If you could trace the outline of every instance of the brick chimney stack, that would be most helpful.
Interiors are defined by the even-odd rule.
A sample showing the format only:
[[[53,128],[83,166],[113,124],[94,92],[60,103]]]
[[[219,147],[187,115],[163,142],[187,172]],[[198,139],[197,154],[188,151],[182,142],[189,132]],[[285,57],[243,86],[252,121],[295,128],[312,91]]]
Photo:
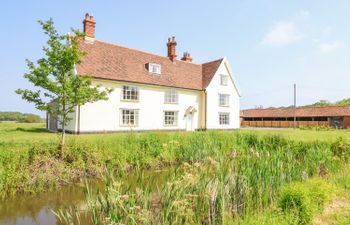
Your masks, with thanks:
[[[176,47],[177,43],[174,36],[172,38],[168,38],[167,46],[168,48],[168,55],[169,59],[173,61],[173,62],[175,61],[177,56],[176,53]]]
[[[83,22],[84,26],[85,39],[93,41],[95,37],[95,26],[96,22],[94,21],[94,17],[89,15],[87,12],[85,15],[85,18]]]
[[[181,60],[187,62],[192,62],[192,56],[191,58],[190,53],[186,52],[184,52],[183,57],[182,56]]]

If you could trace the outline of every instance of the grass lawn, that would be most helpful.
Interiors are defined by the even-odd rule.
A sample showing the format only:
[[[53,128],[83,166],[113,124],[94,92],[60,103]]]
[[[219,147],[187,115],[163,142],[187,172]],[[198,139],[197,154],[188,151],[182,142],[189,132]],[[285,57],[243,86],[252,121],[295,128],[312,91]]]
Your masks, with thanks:
[[[262,130],[258,129],[254,130],[241,130],[238,132],[245,133],[255,134],[262,135],[280,135],[284,137],[299,141],[317,141],[315,140],[324,141],[335,141],[338,137],[349,138],[350,140],[350,129],[338,130],[310,130],[292,129],[289,128],[285,129],[280,129],[272,130],[274,129],[268,130],[270,129]]]
[[[47,132],[46,128],[44,123],[32,123],[34,124],[26,123],[0,123],[0,142],[11,142],[24,143],[28,142],[49,141],[59,141],[59,136],[55,133]],[[291,139],[298,141],[316,141],[316,140],[328,142],[329,141],[334,141],[340,137],[350,139],[350,129],[340,130],[307,130],[295,129],[260,130],[255,130],[223,131],[226,132],[238,132],[244,134],[256,134],[261,136],[268,135],[279,135]],[[109,139],[118,136],[124,136],[128,133],[109,133],[107,134],[95,134],[73,135],[68,134],[66,139],[70,140],[95,141],[96,139],[105,138]],[[166,133],[175,133],[173,132],[163,132]],[[143,132],[146,133],[151,133],[149,132]]]

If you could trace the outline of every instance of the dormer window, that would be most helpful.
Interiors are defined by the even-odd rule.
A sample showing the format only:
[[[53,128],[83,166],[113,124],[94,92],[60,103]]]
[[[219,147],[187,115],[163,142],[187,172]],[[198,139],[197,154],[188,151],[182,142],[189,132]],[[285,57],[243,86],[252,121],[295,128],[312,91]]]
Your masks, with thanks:
[[[148,68],[149,72],[153,74],[160,75],[161,73],[161,65],[159,64],[152,63],[148,63]]]

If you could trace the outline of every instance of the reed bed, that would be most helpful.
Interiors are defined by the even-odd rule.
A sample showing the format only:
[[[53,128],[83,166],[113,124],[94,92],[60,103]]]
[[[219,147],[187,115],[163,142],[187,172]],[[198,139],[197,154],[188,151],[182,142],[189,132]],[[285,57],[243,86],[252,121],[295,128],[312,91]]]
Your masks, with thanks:
[[[107,176],[105,191],[95,196],[87,184],[86,193],[87,214],[92,224],[207,224],[232,224],[245,216],[262,212],[267,208],[275,204],[283,187],[288,183],[305,181],[312,177],[319,176],[324,177],[331,172],[337,171],[341,165],[348,161],[350,154],[350,146],[347,140],[340,139],[333,143],[312,142],[308,143],[292,141],[278,136],[267,136],[261,137],[251,134],[236,134],[212,132],[206,133],[195,133],[181,142],[170,140],[162,144],[162,148],[167,148],[167,153],[174,156],[177,160],[186,162],[177,167],[167,181],[161,184],[155,189],[156,180],[151,181],[143,176],[142,168],[139,172],[140,176],[136,185],[125,184],[121,182],[128,174],[123,172]],[[68,224],[79,223],[78,219],[82,212],[61,210],[56,213],[58,218],[64,223]],[[295,218],[291,217],[290,225],[295,223]]]

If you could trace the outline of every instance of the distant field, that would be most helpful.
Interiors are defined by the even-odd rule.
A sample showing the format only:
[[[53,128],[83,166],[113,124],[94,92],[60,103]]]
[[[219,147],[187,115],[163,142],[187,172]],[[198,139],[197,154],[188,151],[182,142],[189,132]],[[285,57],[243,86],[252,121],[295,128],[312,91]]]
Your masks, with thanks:
[[[55,133],[48,132],[45,128],[45,123],[0,123],[0,141],[11,142],[13,141],[21,143],[25,142],[50,141],[58,140],[59,136]],[[328,130],[324,131],[292,129],[280,129],[276,130],[251,130],[229,131],[225,131],[225,133],[230,132],[238,132],[246,134],[247,133],[261,135],[280,135],[284,137],[299,141],[313,141],[317,140],[322,141],[335,141],[339,137],[350,138],[350,129],[344,130]],[[110,139],[117,136],[123,136],[127,134],[127,132],[125,133],[94,134],[74,135],[67,135],[70,140],[74,139],[83,140],[91,140],[103,138]]]

